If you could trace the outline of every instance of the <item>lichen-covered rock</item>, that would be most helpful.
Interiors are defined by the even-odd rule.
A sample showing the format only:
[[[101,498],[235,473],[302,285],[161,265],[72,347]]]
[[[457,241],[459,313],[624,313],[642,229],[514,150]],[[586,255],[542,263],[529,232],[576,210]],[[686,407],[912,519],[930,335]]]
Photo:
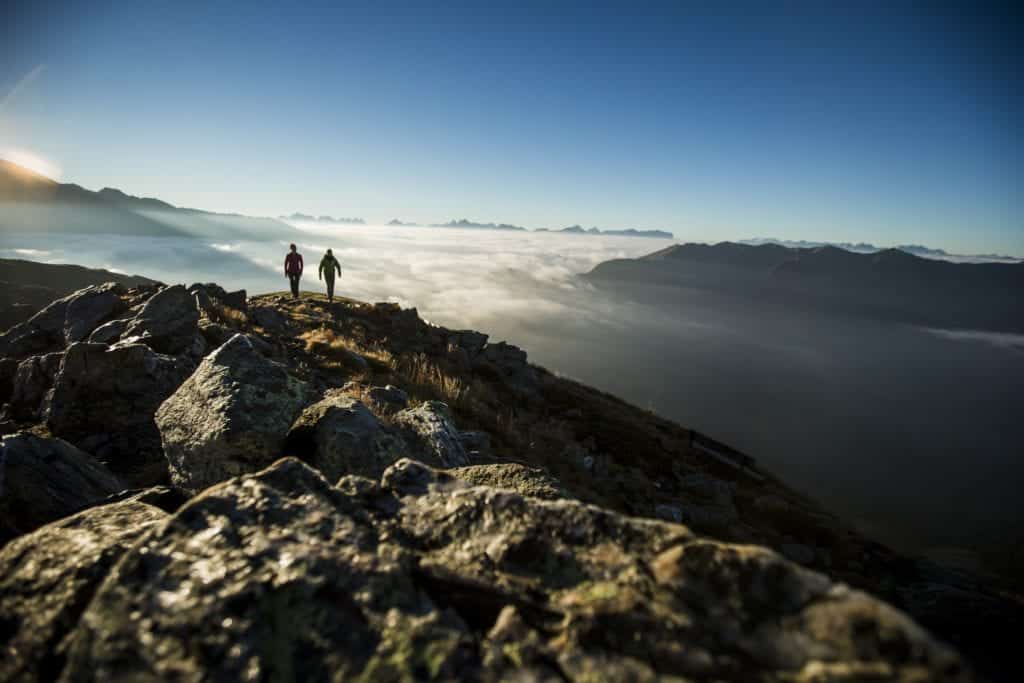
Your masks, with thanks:
[[[199,313],[193,296],[183,285],[175,285],[164,288],[149,298],[121,335],[122,340],[126,340],[130,343],[142,343],[161,353],[176,354],[187,352],[191,349],[198,327]]]
[[[459,432],[452,422],[450,411],[445,404],[437,401],[428,401],[415,407],[400,411],[393,416],[392,422],[403,429],[407,436],[406,440],[413,449],[416,457],[431,465],[448,468],[470,465],[469,458],[459,436]]]
[[[522,495],[551,500],[571,497],[562,487],[560,483],[543,469],[531,467],[517,463],[498,463],[455,468],[447,472],[458,479],[474,485],[481,485],[512,490]]]
[[[64,636],[74,628],[97,588],[123,553],[156,523],[166,518],[166,514],[154,507],[139,502],[131,501],[90,509],[43,527],[0,548],[0,681],[55,681],[64,665]]]
[[[42,403],[46,393],[52,386],[63,356],[63,352],[55,352],[28,358],[20,363],[15,374],[7,412],[8,416],[19,421],[33,421],[38,420]]]
[[[229,480],[193,499],[129,550],[96,593],[69,638],[63,682],[111,680],[475,680],[968,681],[959,659],[895,609],[795,565],[764,548],[723,544],[697,538],[682,526],[628,517],[573,501],[544,501],[493,488],[467,485],[406,459],[389,468],[378,484],[362,477],[345,476],[336,488],[296,459],[286,459],[257,474]]]
[[[311,469],[290,458],[262,472],[213,487],[190,502],[126,556],[91,602],[72,638],[63,681],[102,681],[120,677],[138,680],[293,680],[297,681],[455,679],[472,672],[474,643],[467,627],[454,611],[440,609],[416,584],[408,551],[381,537],[368,513]]]
[[[238,334],[206,357],[192,375],[158,408],[156,420],[173,483],[194,490],[200,490],[232,476],[258,470],[279,457],[288,431],[308,400],[309,389],[305,383],[292,377],[283,366],[263,357],[245,335]]]
[[[146,486],[166,480],[166,466],[154,417],[157,408],[191,373],[193,366],[187,359],[159,354],[141,344],[108,347],[102,344],[76,343],[68,347],[51,391],[43,403],[43,418],[53,434],[69,441],[103,461],[129,485]]]
[[[317,469],[332,482],[344,475],[352,474],[378,478],[387,467],[405,455],[406,448],[401,439],[385,428],[370,410],[360,401],[350,396],[332,394],[305,409],[296,421],[289,432],[284,450],[285,454],[297,456]]]
[[[63,348],[66,344],[83,340],[100,322],[128,308],[120,296],[124,291],[123,287],[114,282],[85,288],[53,302],[26,321],[12,328],[0,336],[0,357],[23,358],[27,356]]]
[[[20,433],[0,438],[0,527],[0,543],[8,537],[26,533],[52,521],[66,516],[90,504],[114,494],[123,488],[119,480],[105,467],[88,454],[59,439],[44,438],[28,433]]]

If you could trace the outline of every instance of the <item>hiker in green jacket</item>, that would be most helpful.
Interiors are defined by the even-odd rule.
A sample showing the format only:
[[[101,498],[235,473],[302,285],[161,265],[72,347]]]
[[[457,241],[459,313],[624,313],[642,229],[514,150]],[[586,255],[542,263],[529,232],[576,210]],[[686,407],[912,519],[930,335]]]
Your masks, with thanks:
[[[318,278],[324,280],[326,284],[328,298],[329,302],[333,301],[334,286],[335,278],[335,270],[340,278],[341,272],[340,264],[333,254],[331,249],[327,249],[326,253],[323,257],[319,265],[319,269]]]

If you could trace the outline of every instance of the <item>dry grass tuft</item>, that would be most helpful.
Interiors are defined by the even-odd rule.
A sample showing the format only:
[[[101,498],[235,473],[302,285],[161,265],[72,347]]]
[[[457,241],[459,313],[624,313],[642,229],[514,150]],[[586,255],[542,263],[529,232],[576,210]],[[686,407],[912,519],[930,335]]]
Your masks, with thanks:
[[[228,325],[237,329],[243,327],[248,323],[248,316],[243,312],[225,305],[217,301],[212,301],[212,309],[207,316],[214,322]]]
[[[395,358],[392,353],[382,346],[362,343],[352,337],[340,333],[328,327],[324,326],[303,333],[298,337],[305,342],[305,349],[307,353],[324,353],[329,354],[333,351],[349,351],[392,367]]]
[[[471,391],[470,386],[461,378],[453,376],[447,373],[423,353],[400,357],[395,365],[395,370],[407,379],[409,383],[426,390],[426,393],[432,393],[451,406],[464,409],[470,407],[471,399],[470,395]]]

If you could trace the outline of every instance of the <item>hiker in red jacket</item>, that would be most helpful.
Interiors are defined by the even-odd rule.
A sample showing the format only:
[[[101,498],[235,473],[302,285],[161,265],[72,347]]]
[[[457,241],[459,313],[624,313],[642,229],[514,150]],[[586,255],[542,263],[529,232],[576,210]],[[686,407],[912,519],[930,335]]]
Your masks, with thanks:
[[[302,255],[298,253],[296,245],[294,243],[290,245],[290,252],[286,256],[284,264],[285,275],[289,279],[292,294],[295,299],[299,296],[299,283],[303,270],[303,260]]]

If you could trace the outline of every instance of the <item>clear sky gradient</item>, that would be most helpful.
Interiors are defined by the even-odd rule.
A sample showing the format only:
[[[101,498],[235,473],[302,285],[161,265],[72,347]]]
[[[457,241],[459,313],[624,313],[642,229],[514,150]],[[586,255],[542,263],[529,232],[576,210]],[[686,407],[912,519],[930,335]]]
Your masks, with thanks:
[[[444,3],[275,4],[254,2],[59,3],[16,0],[0,4],[0,152],[37,155],[65,180],[94,189],[109,185],[187,206],[263,215],[301,212],[427,222],[461,218],[552,228],[574,224],[673,230],[679,239],[712,240],[748,237],[928,244],[952,251],[1024,253],[1024,215],[1020,19],[1010,5],[899,3],[765,2],[702,10],[671,4]]]

